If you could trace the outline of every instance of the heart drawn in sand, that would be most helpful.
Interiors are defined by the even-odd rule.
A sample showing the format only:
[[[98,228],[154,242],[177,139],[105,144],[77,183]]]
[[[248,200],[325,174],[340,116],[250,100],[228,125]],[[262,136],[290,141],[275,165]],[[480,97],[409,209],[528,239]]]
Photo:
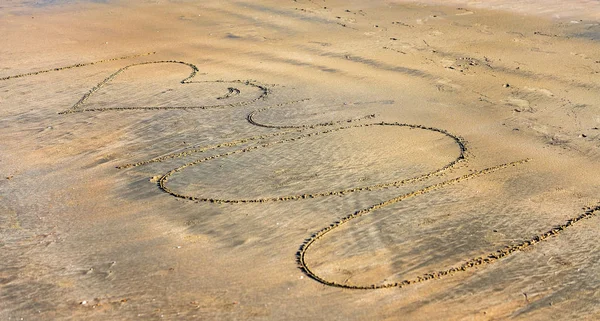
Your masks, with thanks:
[[[265,98],[270,91],[264,86],[250,81],[234,80],[192,81],[199,70],[195,65],[182,61],[167,60],[163,61],[154,61],[131,64],[120,69],[110,75],[92,88],[85,94],[70,108],[58,114],[65,114],[88,111],[133,110],[196,109],[207,109],[244,106]],[[175,87],[172,82],[164,85],[172,88],[160,88],[160,93],[145,92],[143,85],[126,82],[121,85],[120,92],[111,88],[110,96],[107,92],[106,96],[116,97],[121,100],[89,106],[92,100],[97,98],[102,91],[115,83],[117,79],[124,76],[125,72],[133,68],[160,64],[167,64],[184,65],[191,69],[190,74],[182,80],[178,80]],[[143,79],[147,83],[152,83],[152,79]],[[198,95],[198,89],[204,90]]]

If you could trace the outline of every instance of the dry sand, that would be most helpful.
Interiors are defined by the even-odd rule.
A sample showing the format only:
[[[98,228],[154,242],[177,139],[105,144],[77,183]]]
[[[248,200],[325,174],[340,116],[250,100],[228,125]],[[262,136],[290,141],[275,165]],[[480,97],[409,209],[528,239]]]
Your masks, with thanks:
[[[0,320],[73,320],[189,319],[238,320],[399,320],[600,319],[600,208],[600,30],[597,1],[579,1],[567,6],[558,1],[432,2],[398,1],[39,1],[7,0],[0,5]]]

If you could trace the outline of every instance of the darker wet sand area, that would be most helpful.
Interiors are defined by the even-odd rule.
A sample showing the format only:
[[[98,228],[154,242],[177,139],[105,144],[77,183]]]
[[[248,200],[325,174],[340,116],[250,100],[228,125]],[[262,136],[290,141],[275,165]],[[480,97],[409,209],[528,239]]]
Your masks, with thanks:
[[[0,78],[0,320],[128,320],[138,318],[157,320],[400,320],[595,319],[600,317],[600,247],[597,242],[600,214],[600,23],[595,2],[579,1],[568,9],[551,0],[542,11],[535,2],[524,2],[348,1],[313,0],[279,1],[35,1],[12,0],[0,8]]]

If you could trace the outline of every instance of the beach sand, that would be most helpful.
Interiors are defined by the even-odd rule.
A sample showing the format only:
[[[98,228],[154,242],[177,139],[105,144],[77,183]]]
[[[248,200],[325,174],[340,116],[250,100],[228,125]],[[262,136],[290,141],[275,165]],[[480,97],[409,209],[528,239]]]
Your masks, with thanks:
[[[6,1],[0,4],[0,243],[0,319],[5,320],[377,320],[399,320],[600,319],[600,207],[600,25],[598,1],[579,1],[568,6],[557,1],[537,2],[271,0],[251,1]]]

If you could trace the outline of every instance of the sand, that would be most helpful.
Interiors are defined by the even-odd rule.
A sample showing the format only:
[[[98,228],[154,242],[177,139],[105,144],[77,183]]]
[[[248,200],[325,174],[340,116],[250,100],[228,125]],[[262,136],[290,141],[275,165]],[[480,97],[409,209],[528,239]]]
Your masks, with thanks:
[[[0,4],[0,272],[0,319],[5,320],[307,320],[401,320],[600,319],[600,247],[596,238],[600,230],[600,25],[597,1],[577,1],[568,6],[559,1],[323,1],[10,1]]]

